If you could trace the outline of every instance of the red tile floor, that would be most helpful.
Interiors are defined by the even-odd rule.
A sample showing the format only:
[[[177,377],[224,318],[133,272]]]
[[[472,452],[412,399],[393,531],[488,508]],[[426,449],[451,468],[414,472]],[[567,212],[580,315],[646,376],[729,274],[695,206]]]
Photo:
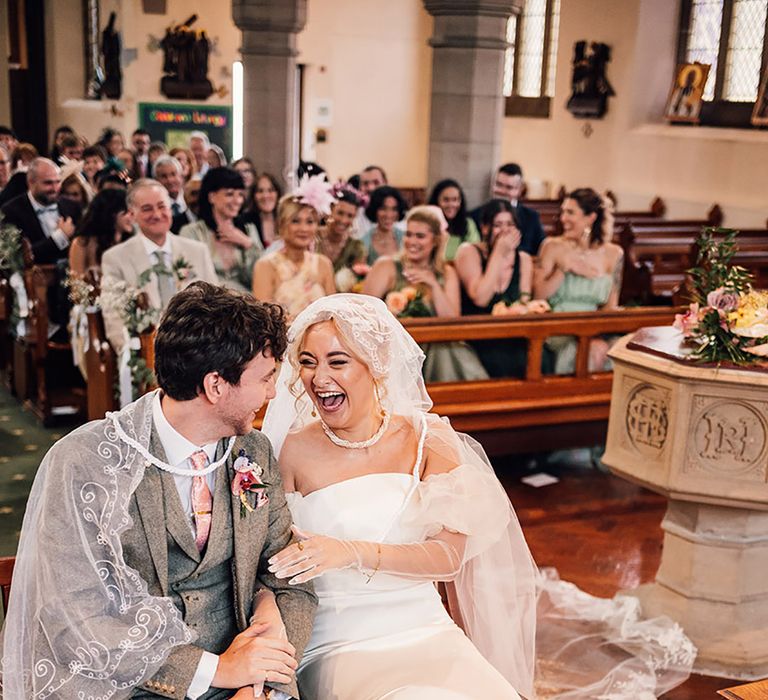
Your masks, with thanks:
[[[662,535],[660,525],[666,506],[664,498],[621,479],[584,466],[541,467],[542,471],[558,476],[560,482],[536,489],[519,481],[528,472],[513,464],[496,464],[496,470],[516,509],[530,547],[539,567],[556,567],[562,579],[571,581],[595,596],[610,597],[621,589],[632,588],[653,580],[661,557]],[[739,684],[727,679],[694,675],[683,685],[662,696],[664,700],[718,700],[717,690]]]

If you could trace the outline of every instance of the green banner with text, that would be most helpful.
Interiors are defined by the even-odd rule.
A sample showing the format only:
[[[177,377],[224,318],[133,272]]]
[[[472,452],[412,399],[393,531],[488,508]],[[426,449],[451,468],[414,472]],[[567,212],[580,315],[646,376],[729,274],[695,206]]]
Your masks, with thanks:
[[[164,141],[169,148],[180,147],[188,147],[189,133],[193,131],[205,132],[211,142],[221,147],[229,160],[232,153],[232,110],[230,106],[207,106],[165,103],[139,103],[139,126],[150,133],[152,141]]]

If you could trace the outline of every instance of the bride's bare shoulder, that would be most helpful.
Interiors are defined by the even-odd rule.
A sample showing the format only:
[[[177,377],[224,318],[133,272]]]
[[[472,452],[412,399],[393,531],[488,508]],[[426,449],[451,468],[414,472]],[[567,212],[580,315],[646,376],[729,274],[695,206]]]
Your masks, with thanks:
[[[312,450],[320,444],[322,440],[323,434],[320,427],[319,421],[314,421],[297,431],[289,433],[286,437],[280,455],[280,464],[290,466],[303,457],[306,458],[307,453]]]

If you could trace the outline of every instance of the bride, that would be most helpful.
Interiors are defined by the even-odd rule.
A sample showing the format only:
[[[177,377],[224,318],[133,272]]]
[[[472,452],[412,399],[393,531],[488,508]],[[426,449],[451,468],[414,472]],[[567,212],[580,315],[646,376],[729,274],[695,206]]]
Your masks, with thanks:
[[[270,559],[270,571],[294,584],[313,579],[319,603],[313,631],[296,675],[304,700],[445,700],[534,698],[534,636],[536,645],[537,697],[564,700],[647,700],[681,684],[690,673],[696,651],[679,626],[668,618],[642,619],[636,597],[618,596],[612,600],[595,599],[548,571],[537,572],[516,516],[480,445],[433,414],[421,373],[424,354],[381,300],[364,295],[340,294],[318,299],[298,315],[289,332],[289,348],[263,425],[278,457],[298,540]],[[451,612],[449,616],[433,582],[444,582]]]
[[[313,632],[297,674],[303,698],[348,700],[426,698],[447,699],[532,697],[536,569],[511,506],[479,445],[427,411],[431,405],[421,375],[423,352],[379,299],[351,294],[321,298],[299,314],[291,328],[291,344],[263,425],[279,459],[298,541],[272,558],[270,570],[293,584],[313,579],[320,602]],[[446,581],[454,619],[460,619],[469,639],[446,612],[435,582]]]

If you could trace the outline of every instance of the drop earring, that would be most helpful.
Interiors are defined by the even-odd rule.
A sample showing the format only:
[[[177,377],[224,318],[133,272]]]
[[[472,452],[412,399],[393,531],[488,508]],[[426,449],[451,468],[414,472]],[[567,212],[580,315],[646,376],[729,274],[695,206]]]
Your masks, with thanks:
[[[386,416],[386,412],[382,404],[379,392],[378,383],[374,381],[374,392],[379,408],[380,414],[382,417]]]
[[[311,415],[313,418],[317,417],[317,413],[314,404],[312,406]]]

